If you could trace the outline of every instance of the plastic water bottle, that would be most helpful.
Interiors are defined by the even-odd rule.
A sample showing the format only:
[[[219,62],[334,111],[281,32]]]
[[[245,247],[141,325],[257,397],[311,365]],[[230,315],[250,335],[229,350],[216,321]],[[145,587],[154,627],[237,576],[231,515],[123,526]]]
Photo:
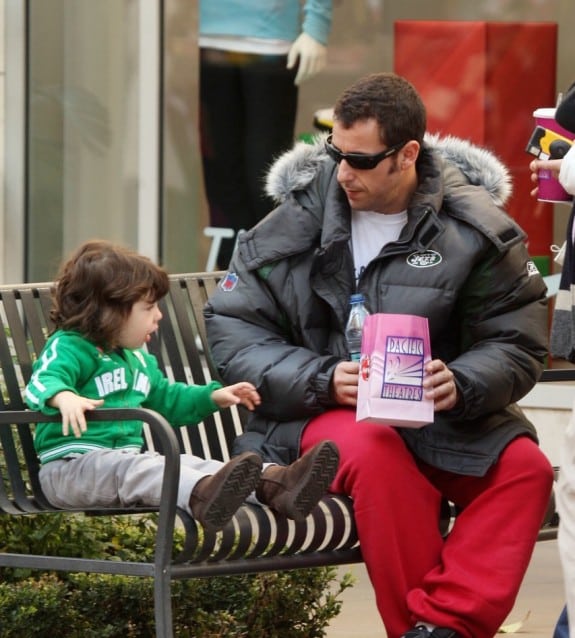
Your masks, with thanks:
[[[360,361],[362,332],[365,319],[369,314],[365,306],[365,300],[363,294],[357,293],[351,295],[350,302],[351,307],[345,331],[346,340],[351,361]]]

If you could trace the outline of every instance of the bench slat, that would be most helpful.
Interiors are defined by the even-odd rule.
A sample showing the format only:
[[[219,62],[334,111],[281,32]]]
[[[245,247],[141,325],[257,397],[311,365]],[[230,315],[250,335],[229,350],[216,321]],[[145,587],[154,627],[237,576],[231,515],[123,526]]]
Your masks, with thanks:
[[[220,272],[180,275],[178,279],[186,295],[188,312],[194,317],[195,334],[190,344],[190,334],[185,346],[187,351],[194,349],[197,357],[202,362],[202,367],[209,371],[209,375],[205,380],[210,380],[218,377],[217,371],[208,354],[209,350],[207,342],[203,313],[203,309],[209,297],[213,292],[224,273]],[[223,450],[215,458],[227,460],[235,438],[240,433],[247,414],[244,408],[240,406],[231,408],[220,412],[217,417],[222,423],[222,427],[218,431],[218,437],[217,445],[223,445]],[[196,347],[196,336],[199,337],[202,347],[201,354]]]

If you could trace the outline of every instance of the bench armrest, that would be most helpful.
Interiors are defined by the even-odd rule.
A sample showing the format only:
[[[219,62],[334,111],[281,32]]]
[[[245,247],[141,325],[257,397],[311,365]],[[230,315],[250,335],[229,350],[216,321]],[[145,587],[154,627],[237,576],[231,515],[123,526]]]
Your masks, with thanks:
[[[155,562],[164,565],[169,564],[171,557],[176,510],[176,504],[180,470],[180,449],[177,437],[174,429],[163,416],[153,410],[142,408],[103,408],[85,412],[88,422],[123,420],[133,420],[147,423],[159,444],[161,453],[165,456],[165,468],[162,483]],[[15,424],[30,424],[42,422],[57,422],[61,419],[59,415],[48,416],[38,411],[24,410],[0,411],[0,429]],[[37,471],[38,463],[35,458],[30,439],[28,449],[24,450],[30,475]]]

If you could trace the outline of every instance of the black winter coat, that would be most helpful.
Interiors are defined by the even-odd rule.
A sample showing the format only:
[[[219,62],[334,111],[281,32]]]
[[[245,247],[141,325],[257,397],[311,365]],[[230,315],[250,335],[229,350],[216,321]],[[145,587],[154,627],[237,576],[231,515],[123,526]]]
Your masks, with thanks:
[[[371,312],[419,314],[428,317],[433,358],[443,359],[453,371],[461,399],[454,410],[436,413],[434,422],[420,429],[398,428],[414,455],[435,466],[462,474],[483,475],[512,438],[525,434],[536,440],[535,429],[515,404],[537,383],[547,351],[546,286],[528,254],[522,229],[498,207],[509,192],[507,170],[491,155],[460,140],[428,138],[418,161],[419,184],[408,210],[408,221],[397,241],[386,245],[360,276],[359,287]],[[320,140],[315,146],[298,146],[281,158],[271,171],[267,187],[282,201],[261,223],[241,236],[227,278],[207,303],[205,316],[211,353],[225,382],[252,381],[262,395],[262,405],[251,415],[245,433],[236,440],[235,452],[253,448],[270,460],[288,464],[297,458],[302,430],[311,417],[336,406],[330,396],[330,381],[336,364],[347,357],[344,329],[355,283],[350,247],[350,211],[345,197],[336,180],[336,166],[323,152]]]

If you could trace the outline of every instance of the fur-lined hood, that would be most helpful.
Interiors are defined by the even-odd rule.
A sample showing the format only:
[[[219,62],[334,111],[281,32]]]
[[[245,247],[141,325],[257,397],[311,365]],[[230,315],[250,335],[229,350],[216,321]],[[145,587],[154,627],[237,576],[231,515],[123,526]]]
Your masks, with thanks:
[[[497,206],[502,207],[509,198],[512,191],[511,176],[505,165],[490,151],[479,147],[465,140],[451,136],[441,137],[437,134],[426,134],[424,142],[427,148],[438,153],[446,161],[454,165],[462,171],[471,185],[481,185],[486,189]],[[303,189],[310,183],[316,174],[320,165],[327,157],[324,146],[327,134],[321,134],[315,137],[312,144],[300,142],[277,159],[268,172],[265,185],[267,194],[279,203],[285,200],[290,192]]]

